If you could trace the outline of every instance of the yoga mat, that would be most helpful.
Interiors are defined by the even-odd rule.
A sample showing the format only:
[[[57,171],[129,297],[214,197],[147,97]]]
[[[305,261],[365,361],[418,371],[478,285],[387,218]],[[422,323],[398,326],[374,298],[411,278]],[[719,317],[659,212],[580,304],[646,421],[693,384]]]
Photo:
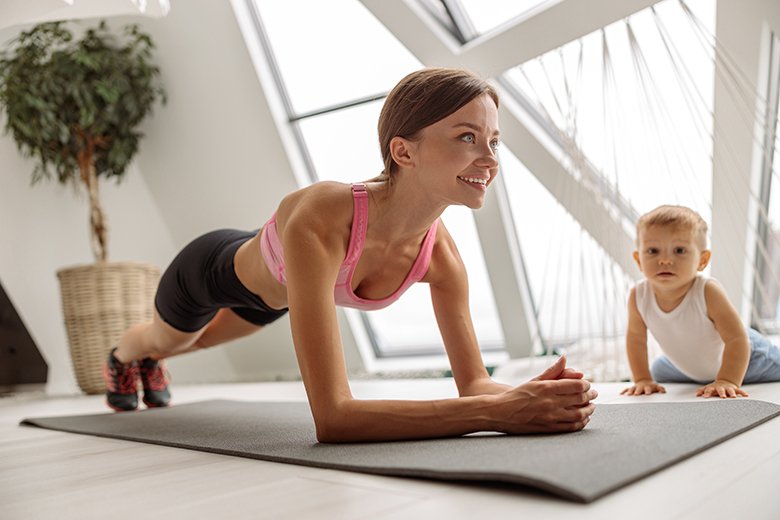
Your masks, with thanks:
[[[386,475],[447,480],[513,483],[532,487],[575,501],[588,502],[711,447],[780,414],[780,406],[763,401],[735,399],[677,403],[613,404],[598,405],[587,428],[577,433],[515,436],[486,433],[436,440],[338,444],[320,444],[316,441],[312,418],[307,403],[255,402],[216,400],[134,412],[24,419],[22,424],[62,431],[122,439],[271,461]]]

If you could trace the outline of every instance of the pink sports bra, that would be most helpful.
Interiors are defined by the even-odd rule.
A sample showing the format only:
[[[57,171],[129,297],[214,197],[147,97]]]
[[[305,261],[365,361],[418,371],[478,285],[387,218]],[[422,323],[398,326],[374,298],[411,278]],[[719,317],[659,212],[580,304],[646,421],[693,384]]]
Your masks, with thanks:
[[[378,300],[370,300],[359,297],[352,291],[352,277],[363,250],[368,222],[368,194],[363,183],[354,183],[352,187],[354,206],[354,212],[349,243],[345,258],[340,268],[334,290],[334,300],[337,305],[356,308],[362,310],[374,310],[386,307],[398,299],[412,284],[421,280],[428,269],[435,240],[438,220],[435,221],[426,234],[417,257],[401,286],[388,297]],[[286,280],[283,249],[276,229],[276,213],[263,227],[261,237],[261,252],[270,271],[279,282],[286,285]]]

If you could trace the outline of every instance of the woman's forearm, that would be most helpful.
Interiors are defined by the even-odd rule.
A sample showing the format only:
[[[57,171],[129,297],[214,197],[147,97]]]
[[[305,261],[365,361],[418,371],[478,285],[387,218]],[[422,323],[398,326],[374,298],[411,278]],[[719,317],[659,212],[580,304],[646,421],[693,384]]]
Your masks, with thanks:
[[[322,442],[349,442],[415,439],[458,436],[479,431],[496,431],[510,434],[577,431],[585,427],[594,409],[592,401],[598,394],[585,379],[560,379],[556,380],[533,380],[498,394],[471,396],[439,400],[414,401],[386,400],[357,400],[349,397],[326,403],[321,401],[318,407],[313,407],[318,439]]]
[[[369,400],[347,399],[328,412],[326,416],[315,417],[318,441],[323,442],[347,442],[380,441],[460,436],[468,433],[490,429],[489,397],[483,396],[476,396],[437,400],[414,401],[406,400]]]

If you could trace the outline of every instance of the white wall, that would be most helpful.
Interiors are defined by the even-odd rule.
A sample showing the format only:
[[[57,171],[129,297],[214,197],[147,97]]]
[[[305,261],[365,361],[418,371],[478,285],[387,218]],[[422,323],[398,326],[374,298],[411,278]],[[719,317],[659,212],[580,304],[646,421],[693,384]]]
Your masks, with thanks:
[[[145,123],[145,138],[135,165],[122,185],[103,184],[104,202],[110,224],[110,259],[149,261],[164,268],[179,248],[201,233],[221,227],[256,229],[268,218],[283,195],[297,188],[287,155],[228,0],[174,0],[169,16],[159,19],[138,17],[114,19],[113,25],[139,22],[157,44],[156,59],[170,100]],[[79,203],[69,190],[53,183],[29,187],[32,163],[19,157],[9,136],[0,136],[0,279],[49,365],[48,393],[76,392],[62,319],[55,271],[63,266],[92,262],[88,236],[86,200]],[[286,316],[256,335],[225,346],[171,359],[169,365],[175,382],[249,381],[298,376],[292,341]],[[344,331],[348,360],[355,351],[349,332]],[[9,30],[0,31],[0,42],[8,41]]]

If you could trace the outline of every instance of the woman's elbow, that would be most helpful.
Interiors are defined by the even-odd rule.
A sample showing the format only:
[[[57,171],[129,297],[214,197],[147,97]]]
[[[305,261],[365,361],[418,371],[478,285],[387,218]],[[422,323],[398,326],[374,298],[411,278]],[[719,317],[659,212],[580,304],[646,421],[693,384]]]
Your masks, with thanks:
[[[320,420],[315,420],[316,440],[321,443],[339,443],[348,442],[351,440],[345,428],[341,425],[336,424],[333,420],[320,418]]]
[[[351,422],[348,415],[344,409],[344,403],[330,403],[325,410],[312,409],[315,426],[315,432],[318,443],[335,443],[348,442],[356,439],[349,433],[355,429],[350,427]]]

